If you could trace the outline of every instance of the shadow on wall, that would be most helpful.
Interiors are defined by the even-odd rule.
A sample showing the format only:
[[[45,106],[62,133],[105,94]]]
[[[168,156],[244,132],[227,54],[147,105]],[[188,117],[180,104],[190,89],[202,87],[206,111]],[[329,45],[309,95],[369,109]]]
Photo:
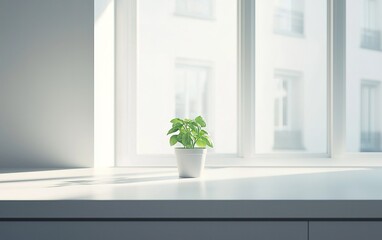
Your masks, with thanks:
[[[93,163],[93,98],[94,52],[94,0],[6,0],[0,2],[0,133],[0,168],[42,168],[69,167],[91,167]]]

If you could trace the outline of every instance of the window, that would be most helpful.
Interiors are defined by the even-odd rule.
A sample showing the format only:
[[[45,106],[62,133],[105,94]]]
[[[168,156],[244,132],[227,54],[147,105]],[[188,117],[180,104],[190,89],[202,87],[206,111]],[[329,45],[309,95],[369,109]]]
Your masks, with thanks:
[[[169,121],[175,117],[193,118],[201,114],[206,119],[209,131],[213,137],[215,147],[209,150],[211,154],[237,155],[237,86],[238,82],[237,57],[237,2],[232,0],[219,0],[214,9],[216,20],[212,21],[201,21],[195,18],[180,18],[173,14],[170,9],[175,9],[185,11],[189,14],[203,14],[209,12],[212,7],[212,1],[138,0],[135,9],[135,21],[136,25],[130,26],[135,32],[123,36],[137,36],[123,41],[119,38],[117,45],[126,47],[126,42],[137,42],[136,46],[131,48],[131,52],[136,51],[135,59],[129,60],[135,62],[136,66],[126,73],[137,72],[130,79],[130,99],[131,106],[122,107],[125,109],[130,109],[131,113],[126,113],[127,117],[132,116],[131,123],[126,125],[126,146],[129,150],[129,156],[124,157],[137,159],[144,156],[167,156],[173,153],[173,148],[169,146],[166,132],[171,125]],[[121,71],[125,71],[124,65],[131,66],[126,59],[125,65],[121,64]]]
[[[214,16],[214,0],[176,0],[176,6],[175,12],[177,15],[191,17],[197,18],[212,19]]]
[[[201,114],[205,117],[216,147],[210,151],[207,164],[286,166],[296,160],[296,166],[337,164],[348,157],[358,156],[370,158],[382,152],[381,93],[382,70],[379,65],[382,61],[382,51],[367,51],[380,50],[379,29],[380,0],[328,0],[320,1],[286,0],[262,1],[245,0],[241,1],[227,0],[212,1],[202,0],[122,0],[127,10],[118,9],[117,24],[117,91],[127,91],[117,96],[118,112],[123,112],[124,118],[117,118],[117,152],[125,152],[118,157],[118,165],[173,165],[172,151],[165,134],[170,125],[169,120],[174,117],[191,118]],[[214,19],[202,22],[200,18]],[[318,161],[306,161],[307,157]]]
[[[205,64],[195,61],[187,61],[178,60],[176,64],[175,89],[175,116],[179,118],[194,118],[202,114],[208,123],[210,118],[209,105],[211,101],[208,94],[209,92],[208,84],[212,82],[211,75],[212,77],[212,70],[209,64]]]
[[[285,70],[276,70],[275,75],[276,85],[274,114],[275,118],[274,139],[273,150],[304,150],[302,137],[303,137],[302,123],[303,121],[301,111],[302,104],[300,104],[302,99],[300,90],[301,80],[301,73]]]
[[[328,152],[327,146],[328,142],[327,127],[328,118],[327,97],[328,70],[327,65],[327,6],[326,1],[307,1],[305,5],[302,1],[277,1],[277,7],[281,6],[289,11],[300,11],[304,10],[316,13],[305,16],[309,23],[304,38],[291,38],[285,35],[276,35],[271,30],[268,21],[273,15],[273,1],[257,1],[256,8],[255,33],[256,37],[255,70],[255,90],[253,94],[255,99],[255,117],[254,124],[255,132],[254,152],[262,154],[280,152],[311,153],[324,154]]]
[[[277,33],[291,35],[304,35],[304,0],[277,0],[274,12],[274,31]]]
[[[379,22],[380,20],[378,19],[379,13],[379,5],[378,0],[363,0],[364,2],[363,25],[361,33],[361,47],[369,49],[378,50],[382,49],[381,48],[381,32],[379,26]]]
[[[347,2],[347,16],[355,16],[352,18],[347,17],[346,36],[346,129],[346,145],[347,151],[351,153],[360,152],[381,152],[381,129],[382,125],[381,120],[381,102],[380,79],[382,79],[382,71],[379,64],[382,60],[382,52],[378,51],[365,51],[364,48],[376,50],[380,50],[379,12],[380,6],[378,0],[363,0],[361,1],[351,0]],[[362,43],[360,48],[358,37],[360,32],[362,36]],[[363,26],[359,29],[357,26]],[[368,30],[366,34],[365,29]]]
[[[370,152],[381,151],[380,132],[380,122],[379,99],[379,82],[375,81],[371,81],[363,80],[361,83],[361,111],[360,109],[361,117],[361,131],[360,151],[365,152]]]

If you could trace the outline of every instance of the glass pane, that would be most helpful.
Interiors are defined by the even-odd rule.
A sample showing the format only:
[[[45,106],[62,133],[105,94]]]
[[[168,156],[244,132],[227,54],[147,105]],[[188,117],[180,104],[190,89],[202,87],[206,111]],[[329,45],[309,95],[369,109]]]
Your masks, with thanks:
[[[213,16],[213,0],[176,0],[176,8],[175,10],[176,14],[195,17],[206,18],[212,18]]]
[[[257,153],[291,152],[322,153],[327,153],[327,7],[327,1],[281,0],[256,1],[256,52],[255,113],[255,149]]]
[[[137,92],[137,154],[165,154],[174,152],[169,145],[166,133],[170,126],[169,120],[174,117],[191,118],[201,115],[206,119],[208,129],[214,141],[215,148],[209,151],[217,153],[236,153],[237,149],[237,1],[231,0],[138,0],[138,69]]]
[[[381,42],[382,4],[380,0],[348,0],[346,3],[346,12],[347,16],[352,16],[346,18],[346,91],[346,139],[347,151],[352,152],[379,152],[382,150],[381,143],[381,131],[382,127],[381,116],[382,105],[381,98],[381,91],[382,71],[380,66],[382,61]]]

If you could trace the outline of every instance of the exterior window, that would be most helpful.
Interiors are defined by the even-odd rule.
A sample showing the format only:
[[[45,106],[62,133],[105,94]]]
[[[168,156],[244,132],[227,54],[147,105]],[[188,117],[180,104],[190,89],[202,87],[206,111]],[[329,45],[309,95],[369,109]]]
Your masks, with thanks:
[[[365,49],[382,50],[381,36],[382,24],[380,16],[382,5],[380,0],[313,1],[297,0],[249,1],[227,0],[124,0],[115,3],[126,8],[117,17],[117,57],[117,81],[128,94],[117,93],[116,99],[124,99],[117,109],[117,135],[123,136],[116,149],[124,153],[117,159],[119,165],[127,165],[131,158],[137,166],[143,160],[155,166],[159,158],[166,165],[175,164],[172,157],[173,150],[168,143],[168,137],[165,133],[169,126],[169,118],[193,118],[201,114],[205,118],[215,146],[209,158],[210,164],[231,164],[234,160],[249,159],[263,163],[264,157],[275,160],[289,157],[301,159],[312,158],[345,158],[359,155],[378,158],[382,155],[368,152],[382,152],[382,92],[381,88],[382,76],[382,51],[365,51]],[[213,19],[213,21],[200,21],[196,19]],[[124,111],[119,119],[118,111]],[[246,163],[239,161],[232,164]]]
[[[299,101],[301,95],[300,91],[301,73],[290,71],[282,71],[278,70],[275,74],[276,85],[274,114],[275,118],[274,141],[273,150],[294,150],[303,149],[302,142],[302,134],[301,123],[302,121],[300,111],[301,111]]]
[[[181,118],[194,118],[201,114],[208,121],[209,117],[208,106],[208,83],[211,82],[211,68],[207,66],[186,64],[184,63],[177,63],[176,66],[175,91],[175,116]]]
[[[328,81],[327,56],[327,1],[308,1],[304,2],[300,0],[281,1],[277,2],[277,8],[289,13],[281,16],[276,14],[279,22],[275,27],[282,33],[295,34],[302,34],[304,17],[303,10],[316,13],[305,17],[310,23],[310,35],[303,38],[297,38],[281,37],[273,31],[269,22],[275,15],[275,8],[274,1],[256,1],[256,13],[255,26],[256,46],[255,57],[254,110],[254,153],[259,154],[277,153],[281,151],[291,153],[306,153],[323,154],[327,153],[327,125],[328,121],[327,114],[327,85]],[[296,12],[300,13],[297,18]]]
[[[275,8],[274,19],[274,31],[279,34],[296,35],[300,35],[300,36],[304,34],[304,4],[303,0],[278,0]]]
[[[379,98],[379,83],[375,81],[367,81],[363,80],[361,84],[361,140],[360,151],[365,152],[370,152],[381,151],[381,142],[380,129],[379,127],[380,123]]]
[[[381,131],[382,124],[380,115],[382,110],[381,99],[381,88],[382,70],[380,66],[382,61],[382,51],[365,51],[364,49],[380,50],[381,45],[380,38],[380,17],[379,13],[381,5],[379,0],[365,0],[361,1],[351,0],[347,0],[346,5],[347,14],[346,21],[346,122],[346,150],[351,153],[362,152],[382,152]],[[362,39],[362,49],[359,45],[359,37],[361,33]],[[362,26],[362,28],[357,27]]]
[[[381,32],[379,24],[379,4],[378,0],[364,0],[364,14],[363,27],[361,33],[361,47],[364,48],[375,50],[380,50],[381,48]]]
[[[175,68],[176,73],[175,76],[175,116],[181,118],[194,118],[200,115],[204,117],[207,122],[209,123],[208,128],[210,134],[214,136],[215,131],[213,111],[211,110],[211,106],[213,106],[213,99],[211,99],[212,95],[210,93],[212,88],[209,87],[213,81],[212,76],[213,76],[212,63],[193,60],[184,60],[178,59]],[[212,148],[209,152],[213,152]]]
[[[175,13],[178,15],[197,18],[211,19],[215,16],[213,16],[214,12],[214,0],[176,0],[176,6]]]
[[[209,132],[214,141],[213,152],[219,154],[235,154],[237,150],[237,29],[237,1],[227,0],[219,0],[216,4],[216,11],[217,17],[215,21],[207,22],[196,21],[192,18],[180,18],[167,13],[176,4],[183,3],[188,8],[181,8],[196,14],[203,14],[199,11],[209,12],[211,1],[139,0],[137,16],[137,67],[136,90],[136,129],[137,139],[131,149],[136,149],[136,155],[161,155],[173,153],[173,149],[168,143],[168,138],[165,132],[171,126],[169,120],[175,117],[193,118],[200,114],[206,119]],[[213,116],[224,116],[219,118]]]

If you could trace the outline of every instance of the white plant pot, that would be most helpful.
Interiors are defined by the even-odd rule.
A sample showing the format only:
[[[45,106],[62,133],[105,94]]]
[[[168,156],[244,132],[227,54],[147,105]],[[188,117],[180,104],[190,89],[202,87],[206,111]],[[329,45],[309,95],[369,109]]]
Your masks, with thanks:
[[[175,154],[176,156],[179,175],[179,177],[184,178],[196,178],[201,176],[204,168],[207,150],[204,148],[184,149],[186,148],[175,148]]]

